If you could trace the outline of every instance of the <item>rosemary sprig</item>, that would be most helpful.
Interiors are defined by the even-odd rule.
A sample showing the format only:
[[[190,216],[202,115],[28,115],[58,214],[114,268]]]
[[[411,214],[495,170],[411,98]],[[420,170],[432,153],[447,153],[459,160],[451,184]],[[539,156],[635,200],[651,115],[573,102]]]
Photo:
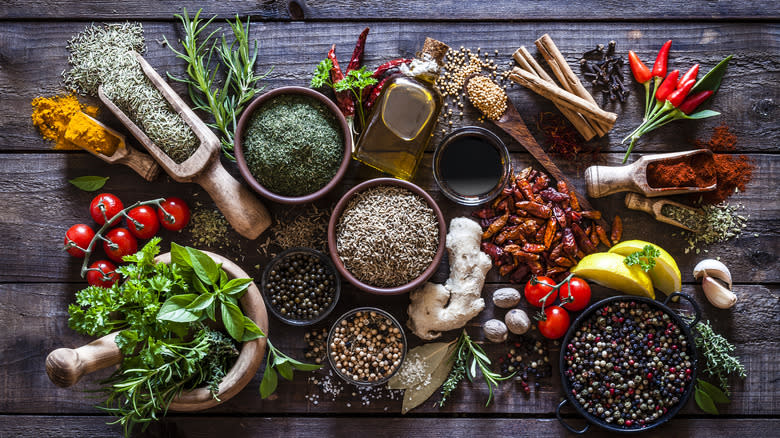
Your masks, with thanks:
[[[177,51],[166,39],[166,43],[177,56],[187,62],[187,78],[178,78],[168,74],[171,79],[187,84],[190,97],[196,109],[208,112],[214,119],[214,123],[208,125],[220,132],[223,153],[232,160],[236,159],[232,155],[237,120],[248,102],[265,87],[256,87],[257,82],[268,75],[272,69],[261,75],[256,75],[254,71],[259,46],[255,40],[254,49],[250,54],[249,40],[250,22],[249,17],[244,25],[237,15],[235,22],[227,21],[233,33],[234,41],[229,43],[223,33],[218,39],[217,34],[222,28],[216,29],[201,39],[201,35],[217,16],[203,22],[200,18],[201,8],[191,20],[185,8],[182,14],[173,15],[181,20],[185,35],[184,40],[179,41],[184,51]],[[220,75],[225,78],[221,85],[217,79]]]
[[[493,398],[494,387],[498,388],[499,382],[509,379],[515,375],[515,372],[508,376],[502,376],[498,373],[493,372],[490,368],[491,362],[480,345],[473,341],[464,328],[460,337],[457,342],[456,348],[450,360],[454,360],[455,364],[448,377],[442,386],[442,393],[443,399],[439,402],[442,407],[446,399],[457,386],[465,375],[472,383],[477,375],[477,368],[480,371],[489,389],[489,396],[485,406],[489,405]]]

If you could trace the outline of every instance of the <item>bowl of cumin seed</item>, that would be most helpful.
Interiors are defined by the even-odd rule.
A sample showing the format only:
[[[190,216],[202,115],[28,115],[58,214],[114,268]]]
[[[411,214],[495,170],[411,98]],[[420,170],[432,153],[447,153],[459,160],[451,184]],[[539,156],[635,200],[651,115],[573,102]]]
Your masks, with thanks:
[[[252,101],[241,116],[236,129],[234,150],[239,171],[250,187],[262,196],[272,201],[287,204],[299,204],[311,202],[323,196],[340,183],[350,163],[352,146],[352,134],[346,119],[335,104],[323,94],[309,88],[289,86],[271,90]]]
[[[378,295],[392,295],[406,293],[422,286],[435,272],[444,254],[446,228],[443,213],[431,196],[418,186],[410,182],[393,178],[377,178],[359,184],[347,192],[335,206],[328,225],[328,249],[335,266],[344,279],[360,289]]]

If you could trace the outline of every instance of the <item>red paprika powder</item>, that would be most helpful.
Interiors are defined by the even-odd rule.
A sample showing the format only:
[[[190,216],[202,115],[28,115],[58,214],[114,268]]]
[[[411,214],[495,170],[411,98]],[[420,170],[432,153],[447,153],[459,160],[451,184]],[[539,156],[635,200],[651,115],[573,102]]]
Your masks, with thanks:
[[[714,159],[717,176],[717,187],[715,191],[705,193],[701,198],[703,204],[718,204],[734,194],[736,190],[744,191],[751,178],[755,166],[750,158],[744,155],[715,154]],[[715,152],[722,151],[734,151],[737,140],[737,136],[731,132],[728,126],[724,123],[714,128],[710,141],[697,140],[693,141],[698,147],[707,148]]]
[[[647,169],[647,180],[649,185],[654,188],[687,187],[706,187],[715,184],[717,179],[714,160],[709,154],[699,153],[693,155],[671,159],[658,161],[648,164]]]

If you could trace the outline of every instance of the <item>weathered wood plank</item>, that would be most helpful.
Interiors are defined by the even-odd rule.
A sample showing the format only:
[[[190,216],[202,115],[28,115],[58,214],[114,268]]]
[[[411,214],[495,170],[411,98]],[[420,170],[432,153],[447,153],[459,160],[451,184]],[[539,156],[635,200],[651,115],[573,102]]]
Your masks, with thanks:
[[[111,166],[84,152],[65,154],[4,154],[0,174],[0,232],[6,237],[0,244],[0,281],[20,282],[31,281],[79,281],[78,272],[81,260],[70,257],[59,249],[67,229],[74,223],[92,223],[87,211],[94,194],[80,191],[66,181],[84,175],[112,176],[103,190],[116,193],[127,203],[165,196],[179,196],[186,200],[211,205],[208,195],[194,184],[177,184],[165,176],[152,183],[143,180],[131,170],[123,166]],[[744,205],[744,214],[750,214],[748,227],[740,238],[711,246],[709,256],[719,256],[731,269],[737,282],[780,282],[780,239],[776,238],[777,218],[780,214],[780,189],[776,184],[780,159],[777,155],[753,155],[757,166],[753,181],[745,192],[734,196],[732,200]],[[644,213],[625,210],[623,196],[619,194],[592,201],[610,219],[617,213],[623,217],[625,226],[624,239],[640,239],[653,241],[668,250],[676,257],[686,281],[692,281],[691,270],[706,255],[684,254],[685,243],[672,235],[678,229],[657,222]],[[456,216],[469,215],[472,210],[451,202],[439,192],[430,169],[431,156],[427,154],[415,182],[432,194],[443,210],[447,221]],[[257,245],[265,239],[265,235],[253,242],[232,233],[229,238],[237,246],[225,250],[225,255],[239,261],[242,266],[264,265],[268,259],[257,252]],[[321,206],[333,205],[340,195],[358,182],[381,175],[377,171],[354,162],[343,185],[320,202]],[[556,160],[562,169],[584,194],[583,167],[570,162]],[[163,233],[165,241],[190,242],[191,234],[186,228],[181,234]],[[535,164],[528,154],[513,154],[515,169]],[[617,165],[623,154],[604,154],[605,161]],[[287,207],[267,202],[273,214],[281,214]],[[447,271],[444,263],[434,279],[446,279]],[[227,168],[237,174],[235,164],[225,163]],[[496,274],[491,274],[488,281],[500,281]]]
[[[489,51],[499,50],[499,65],[509,65],[512,52],[523,44],[534,50],[532,41],[549,32],[575,71],[579,71],[576,61],[583,52],[611,39],[617,40],[619,54],[633,48],[650,65],[658,48],[668,38],[674,39],[670,62],[673,68],[685,69],[697,61],[705,72],[728,54],[736,55],[712,108],[723,112],[723,116],[700,122],[678,122],[646,136],[637,144],[636,151],[675,151],[691,147],[689,141],[697,137],[709,137],[712,125],[727,122],[739,138],[738,149],[745,151],[773,151],[780,138],[775,119],[780,90],[776,85],[778,66],[773,57],[780,46],[780,27],[775,23],[681,23],[670,29],[668,24],[639,22],[597,23],[544,23],[530,22],[508,23],[411,23],[373,22],[366,49],[366,65],[373,68],[386,60],[400,56],[413,56],[427,35],[438,38],[456,48],[462,46]],[[6,22],[0,30],[0,89],[5,99],[0,111],[0,151],[46,151],[52,146],[40,138],[30,121],[30,101],[36,96],[60,93],[60,72],[67,68],[66,41],[84,28],[85,22]],[[270,88],[286,85],[306,85],[317,62],[324,58],[331,44],[335,43],[343,60],[350,55],[356,36],[366,23],[302,23],[258,22],[252,28],[252,35],[260,41],[259,72],[274,66],[274,71],[264,83]],[[182,36],[180,26],[168,22],[146,22],[145,26],[148,45],[147,59],[158,71],[182,74],[184,64],[159,42],[164,34],[171,42]],[[644,90],[636,84],[632,95],[624,105],[609,104],[606,108],[620,115],[611,135],[592,142],[600,150],[623,151],[619,141],[641,123]],[[549,102],[516,85],[509,89],[509,96],[535,134],[538,114],[543,111],[557,111]],[[454,126],[477,123],[476,110],[467,107],[464,118],[454,117]],[[441,140],[441,129],[437,129],[433,144]],[[116,125],[111,116],[106,115],[106,120]],[[626,65],[625,72],[630,82],[630,73]]]
[[[78,335],[67,327],[67,306],[81,285],[53,283],[32,284],[0,284],[0,318],[6,330],[0,331],[0,383],[0,412],[21,414],[44,413],[95,413],[96,399],[83,391],[94,388],[97,382],[108,375],[108,370],[88,376],[71,389],[58,388],[49,381],[44,371],[44,359],[49,352],[60,347],[74,348],[89,341],[88,337]],[[699,287],[685,285],[684,290],[702,306],[704,320],[711,320],[716,330],[737,345],[737,353],[746,365],[748,377],[745,381],[733,380],[733,402],[721,410],[728,415],[778,415],[780,408],[774,397],[779,388],[780,368],[776,358],[780,351],[780,335],[775,330],[780,312],[779,287],[740,284],[736,288],[741,300],[732,311],[717,310],[707,303]],[[364,413],[399,413],[401,404],[400,397],[387,391],[366,391],[344,384],[334,376],[325,378],[325,371],[318,371],[319,384],[309,381],[306,374],[297,373],[293,382],[281,381],[278,393],[267,400],[261,400],[257,392],[261,373],[235,398],[208,412],[253,415],[267,413],[348,414],[357,410]],[[559,346],[548,340],[553,377],[540,379],[540,393],[523,394],[519,383],[512,381],[502,384],[496,395],[496,402],[485,408],[487,390],[481,381],[473,384],[465,382],[452,395],[447,405],[441,409],[433,405],[438,396],[415,410],[415,414],[463,413],[552,415],[561,396],[557,365]],[[355,307],[368,304],[388,310],[404,323],[409,296],[370,297],[352,287],[345,287],[338,308],[318,327],[329,327],[341,313]],[[304,358],[304,328],[286,326],[271,317],[269,334],[275,345],[296,358]],[[478,325],[491,318],[503,318],[505,311],[494,307],[490,299],[493,290],[506,284],[490,284],[483,292],[488,307],[468,328],[475,339],[483,339]],[[485,345],[489,356],[494,360],[507,353],[507,345]],[[614,295],[606,289],[594,286],[594,301]],[[337,393],[324,391],[324,380],[341,388]],[[524,337],[511,337],[508,345],[521,339],[535,339],[540,336],[534,332]],[[692,414],[699,413],[691,401],[682,412]],[[420,340],[409,333],[410,345],[418,345]],[[458,333],[454,331],[444,335],[445,340],[454,338]],[[525,301],[520,305],[531,313]],[[680,309],[688,309],[687,304],[681,304]]]
[[[266,0],[255,2],[243,2],[239,0],[214,1],[194,0],[178,2],[174,5],[164,2],[149,2],[134,0],[113,4],[97,0],[81,1],[57,1],[9,0],[0,11],[0,19],[39,19],[43,17],[54,19],[115,19],[119,17],[133,19],[167,20],[182,7],[194,12],[202,7],[208,13],[227,17],[251,15],[255,18],[274,20],[304,19],[309,20],[384,20],[413,18],[419,20],[523,20],[527,21],[586,20],[644,20],[648,17],[667,20],[700,19],[704,20],[749,19],[770,20],[780,15],[774,2],[767,0],[757,1],[746,7],[741,1],[691,2],[676,0],[662,3],[646,2],[625,3],[603,0],[596,2],[579,1],[569,2],[563,0],[515,2],[510,0],[491,1],[488,8],[475,7],[475,4],[451,0],[433,3],[422,0],[409,0],[398,2],[339,0],[334,1],[316,0],[295,0],[299,7],[290,9],[286,0]]]

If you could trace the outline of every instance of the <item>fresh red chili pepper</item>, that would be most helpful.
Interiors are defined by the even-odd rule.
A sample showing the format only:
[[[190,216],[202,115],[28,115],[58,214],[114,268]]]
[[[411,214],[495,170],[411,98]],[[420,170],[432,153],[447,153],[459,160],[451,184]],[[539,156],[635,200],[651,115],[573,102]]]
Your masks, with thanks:
[[[667,72],[667,67],[668,57],[672,41],[673,40],[668,40],[660,49],[653,67],[652,72],[652,77],[665,77]]]
[[[679,70],[674,70],[666,77],[658,88],[656,92],[655,97],[659,102],[664,102],[669,95],[676,89],[678,77],[679,77]]]
[[[681,111],[686,114],[690,114],[699,106],[713,95],[715,91],[707,90],[688,96],[687,99],[677,108]]]
[[[652,74],[650,69],[645,65],[644,65],[635,52],[629,50],[629,61],[631,70],[637,82],[643,84],[647,82],[652,78]]]
[[[678,107],[683,101],[693,87],[696,81],[695,79],[690,79],[679,88],[672,92],[667,98],[667,99],[674,107]]]
[[[355,103],[347,90],[342,92],[335,92],[337,105],[345,117],[349,117],[354,116],[355,110]],[[335,52],[335,44],[333,44],[327,56],[331,61],[333,66],[330,73],[331,81],[334,85],[338,82],[344,79],[344,75],[339,65]]]
[[[353,52],[352,57],[345,72],[346,73],[359,68],[362,61],[366,40],[369,32],[369,27],[366,27],[359,36]]]
[[[681,88],[681,85],[685,84],[687,82],[692,79],[696,79],[698,74],[699,68],[699,64],[696,64],[690,68],[679,80],[677,86],[679,88]]]
[[[373,78],[378,79],[382,76],[389,70],[400,66],[400,65],[409,63],[413,60],[404,58],[399,58],[387,62],[379,66],[372,75]]]

